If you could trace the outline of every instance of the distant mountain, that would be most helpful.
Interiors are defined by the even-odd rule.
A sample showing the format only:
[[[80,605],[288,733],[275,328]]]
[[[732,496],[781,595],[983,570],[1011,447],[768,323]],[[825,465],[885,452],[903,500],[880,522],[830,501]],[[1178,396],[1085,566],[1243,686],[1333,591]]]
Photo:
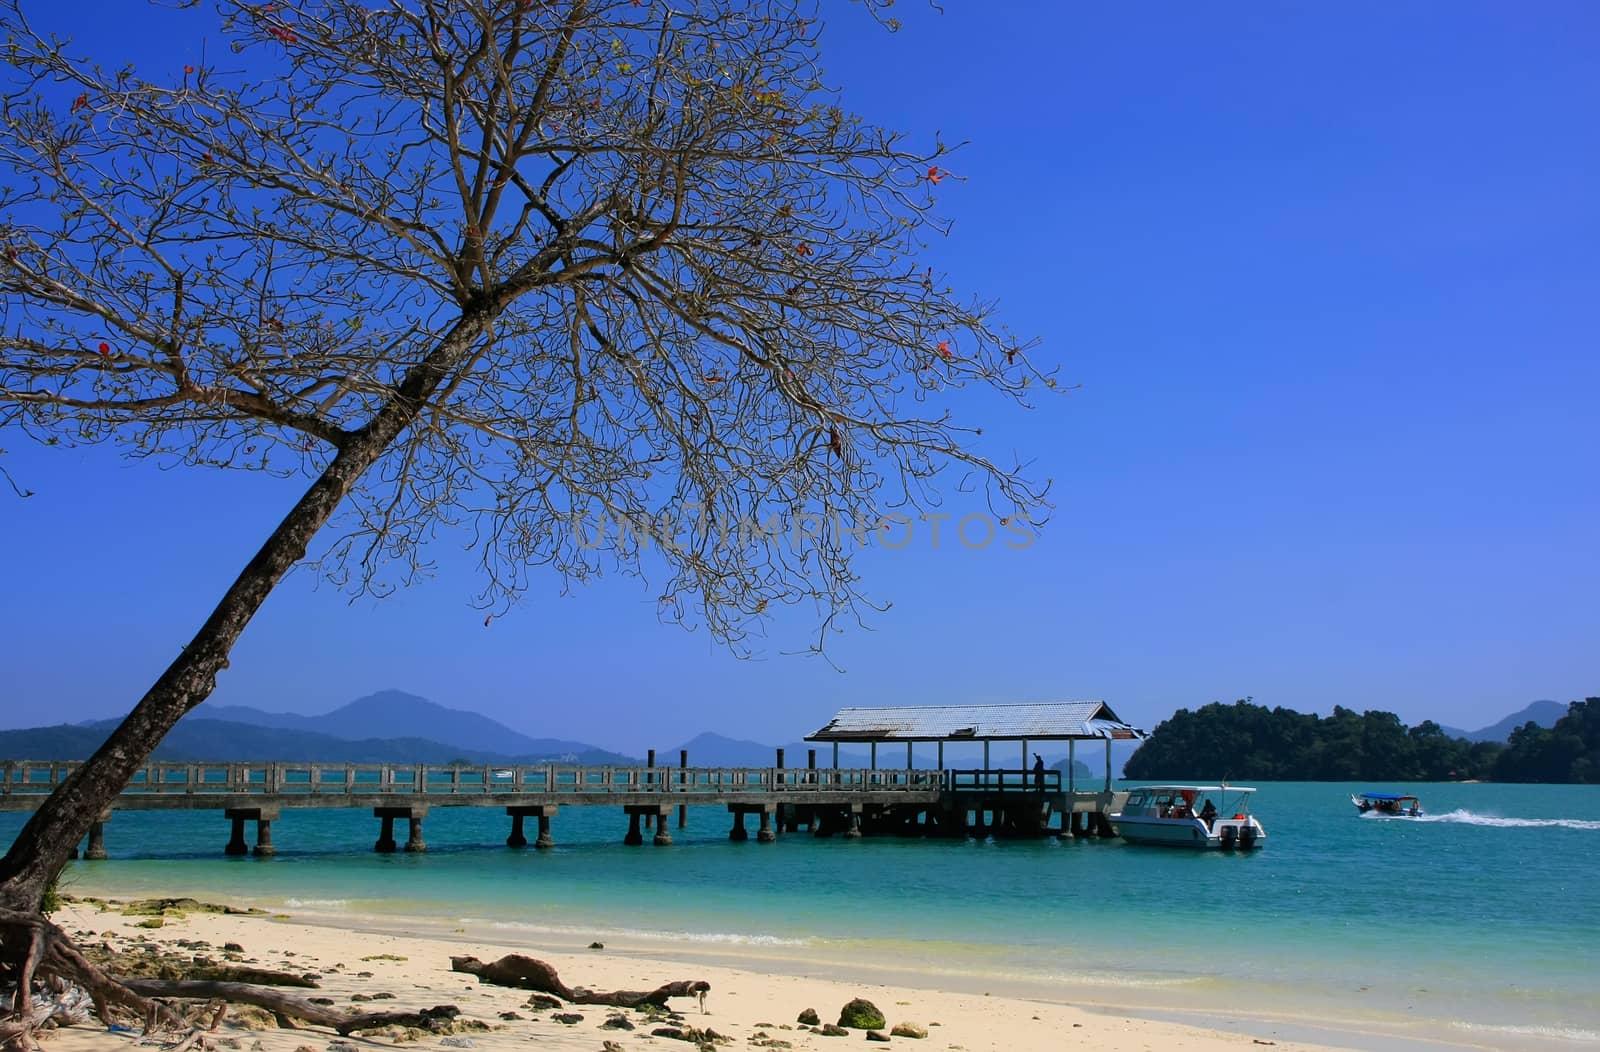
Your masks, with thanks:
[[[400,690],[385,690],[359,699],[324,714],[313,716],[269,712],[251,707],[202,705],[190,719],[197,717],[260,727],[310,732],[348,741],[363,741],[378,738],[422,739],[463,750],[504,755],[553,757],[599,751],[595,746],[575,741],[528,737],[490,718],[465,710],[451,709]]]
[[[1475,742],[1507,742],[1512,731],[1531,721],[1545,728],[1552,728],[1559,719],[1567,714],[1568,705],[1551,700],[1539,700],[1493,724],[1475,731],[1468,731],[1445,726],[1441,727],[1445,734]]]
[[[657,752],[657,763],[666,766],[677,766],[680,751],[687,750],[689,764],[694,767],[769,767],[775,763],[775,751],[773,747],[752,741],[731,738],[711,732],[703,732],[677,747]]]
[[[529,765],[549,762],[632,766],[639,760],[582,743],[554,742],[557,747],[520,753],[470,748],[414,737],[351,740],[304,730],[261,726],[189,715],[180,722],[151,754],[154,760],[194,762],[277,761],[292,763],[423,763],[443,765],[458,760],[487,765]],[[81,725],[0,731],[0,758],[34,760],[81,760],[93,754],[119,720],[112,719]]]

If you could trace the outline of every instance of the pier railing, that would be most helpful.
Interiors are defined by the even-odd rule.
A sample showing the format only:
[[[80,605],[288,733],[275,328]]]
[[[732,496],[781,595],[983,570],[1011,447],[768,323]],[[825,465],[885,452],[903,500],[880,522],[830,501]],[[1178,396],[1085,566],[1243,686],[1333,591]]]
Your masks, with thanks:
[[[1062,792],[1062,772],[1058,770],[1047,770],[1040,772],[1024,769],[986,769],[956,770],[952,769],[944,772],[944,789],[955,792],[994,793],[1042,792],[1057,793]]]
[[[913,769],[702,768],[551,765],[519,766],[463,766],[408,764],[185,763],[162,762],[145,765],[134,773],[122,796],[179,795],[424,795],[429,796],[588,793],[634,794],[652,792],[713,798],[724,794],[757,792],[920,791],[940,790],[947,772]],[[69,761],[0,761],[0,796],[47,795],[62,783],[80,764]]]

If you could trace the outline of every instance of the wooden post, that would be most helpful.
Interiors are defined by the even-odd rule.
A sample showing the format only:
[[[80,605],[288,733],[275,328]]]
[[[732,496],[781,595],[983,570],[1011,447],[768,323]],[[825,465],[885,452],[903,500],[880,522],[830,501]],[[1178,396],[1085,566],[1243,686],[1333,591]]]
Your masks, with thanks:
[[[1075,739],[1069,739],[1069,753],[1067,769],[1068,771],[1068,793],[1075,792]]]
[[[839,743],[836,741],[832,743],[832,765],[833,769],[837,770],[839,766]]]
[[[678,829],[686,828],[686,816],[687,810],[686,805],[680,804],[678,808]],[[688,766],[688,752],[683,748],[680,752],[680,769],[686,770]],[[681,786],[686,786],[687,775],[680,772],[679,781]]]
[[[941,739],[937,744],[937,769],[942,772],[944,769],[944,741]]]
[[[870,742],[870,767],[873,771],[877,769],[877,741]]]
[[[906,744],[906,768],[908,771],[914,768],[913,753],[913,743],[909,741]]]
[[[776,768],[781,770],[785,768],[785,748],[776,748]]]
[[[990,741],[986,738],[983,743],[984,747],[984,770],[987,771],[990,769]]]
[[[1105,773],[1105,792],[1110,793],[1112,785],[1112,758],[1111,751],[1112,739],[1108,736],[1105,740],[1105,756],[1106,762]]]

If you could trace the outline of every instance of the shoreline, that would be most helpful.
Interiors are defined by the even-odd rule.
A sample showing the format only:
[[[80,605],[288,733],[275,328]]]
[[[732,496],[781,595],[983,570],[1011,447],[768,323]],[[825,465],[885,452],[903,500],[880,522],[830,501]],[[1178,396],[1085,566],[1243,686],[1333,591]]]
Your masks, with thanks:
[[[708,1015],[701,1017],[691,1003],[675,1002],[690,1026],[710,1026],[741,1043],[778,1040],[797,1048],[829,1048],[844,1040],[863,1040],[859,1030],[842,1040],[796,1029],[797,1014],[808,1006],[830,1023],[846,1000],[865,996],[883,1010],[889,1026],[903,1019],[929,1027],[929,1037],[915,1046],[963,1051],[1059,1048],[1068,1030],[1073,1043],[1115,1052],[1171,1047],[1206,1052],[1269,1045],[1308,1052],[1342,1049],[1442,1052],[1453,1049],[1538,1047],[1519,1042],[1435,1037],[1421,1020],[1402,1030],[1349,1019],[1327,1020],[1283,1006],[1251,1005],[1249,1012],[1166,1008],[1142,1002],[1150,989],[1126,988],[1120,1000],[1055,984],[1029,990],[992,978],[859,961],[844,963],[810,957],[803,946],[697,946],[659,940],[612,938],[602,950],[590,950],[575,931],[551,936],[479,923],[397,915],[345,914],[302,908],[266,915],[195,913],[168,918],[159,929],[140,927],[141,918],[80,901],[65,906],[55,917],[68,931],[172,947],[178,939],[211,944],[240,943],[264,966],[320,970],[326,989],[304,993],[335,997],[336,1003],[375,989],[394,994],[393,1007],[421,1008],[448,1001],[501,1030],[471,1033],[471,1041],[488,1052],[506,1052],[534,1037],[551,1048],[591,1050],[610,1038],[628,1048],[648,1043],[671,1050],[682,1044],[598,1027],[613,1010],[574,1005],[585,1021],[566,1027],[526,1008],[527,992],[482,985],[449,969],[449,956],[468,953],[487,961],[513,952],[548,960],[571,986],[650,989],[668,980],[706,978],[713,984]],[[97,1052],[120,1038],[91,1025],[60,1032],[50,1040],[62,1052]],[[332,1031],[302,1030],[241,1033],[261,1045],[259,1052],[299,1052],[308,1037],[334,1038]],[[531,1019],[499,1022],[500,1012],[519,1012]],[[389,1040],[366,1038],[356,1043],[391,1048]],[[1569,1041],[1548,1043],[1550,1048],[1574,1047]],[[418,1045],[438,1045],[429,1034]]]

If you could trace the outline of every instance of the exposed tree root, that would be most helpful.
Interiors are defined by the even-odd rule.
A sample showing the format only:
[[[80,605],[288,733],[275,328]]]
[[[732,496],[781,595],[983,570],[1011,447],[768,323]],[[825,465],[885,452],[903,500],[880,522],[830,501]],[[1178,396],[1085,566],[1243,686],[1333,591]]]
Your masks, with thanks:
[[[137,993],[150,997],[193,999],[212,999],[230,1003],[250,1004],[272,1011],[277,1015],[328,1027],[343,1035],[361,1030],[397,1025],[425,1028],[453,1019],[460,1011],[453,1005],[438,1006],[418,1012],[389,1012],[353,1014],[316,1004],[298,996],[273,989],[232,982],[197,980],[129,979],[124,984]],[[212,1026],[220,1022],[220,1011]]]
[[[647,1004],[664,1007],[669,997],[696,997],[702,1009],[710,987],[709,981],[691,980],[670,982],[650,991],[618,991],[600,992],[566,986],[552,966],[545,962],[519,954],[504,956],[487,964],[472,956],[451,956],[452,970],[477,976],[481,982],[550,994],[572,1003],[605,1005],[632,1008]]]
[[[38,913],[0,908],[0,954],[14,983],[11,1010],[0,1023],[0,1048],[8,1052],[27,1052],[34,1047],[33,1034],[42,1027],[85,1015],[83,1001],[92,1002],[95,1013],[109,1025],[119,1012],[143,1021],[147,1030],[181,1029],[184,1023],[168,1008],[142,997],[83,957],[64,931]],[[37,982],[45,985],[50,995],[35,1007],[32,993]]]
[[[91,1012],[108,1026],[119,1019],[140,1021],[147,1035],[168,1032],[177,1043],[166,1052],[182,1052],[197,1044],[204,1045],[203,1035],[220,1025],[228,1003],[252,1004],[270,1010],[282,1020],[298,1019],[348,1035],[354,1031],[393,1025],[430,1028],[453,1019],[459,1012],[454,1006],[441,1006],[417,1012],[347,1014],[278,990],[236,982],[197,980],[117,979],[85,958],[62,930],[41,915],[0,909],[0,976],[15,982],[9,1014],[0,1010],[0,1049],[4,1052],[33,1052],[37,1030],[87,1021]],[[194,1025],[161,999],[212,1000],[205,1020]]]

